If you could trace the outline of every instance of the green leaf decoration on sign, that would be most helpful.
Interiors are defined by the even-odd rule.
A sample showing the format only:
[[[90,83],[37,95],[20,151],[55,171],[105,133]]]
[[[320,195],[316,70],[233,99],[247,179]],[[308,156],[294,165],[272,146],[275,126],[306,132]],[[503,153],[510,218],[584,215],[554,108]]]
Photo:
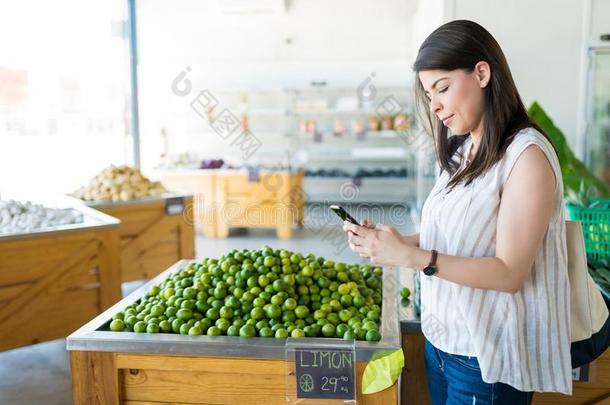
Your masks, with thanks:
[[[375,353],[371,358],[364,371],[361,385],[363,394],[372,394],[383,390],[395,384],[401,373],[404,366],[404,355],[402,349],[384,351]]]

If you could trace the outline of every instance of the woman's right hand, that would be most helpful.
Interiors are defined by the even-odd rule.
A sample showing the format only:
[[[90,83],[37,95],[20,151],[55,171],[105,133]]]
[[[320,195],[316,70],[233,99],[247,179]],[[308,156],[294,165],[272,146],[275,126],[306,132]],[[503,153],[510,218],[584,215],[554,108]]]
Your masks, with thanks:
[[[419,247],[419,232],[418,234],[402,235],[401,235],[404,242],[410,246]],[[362,221],[362,226],[369,229],[376,229],[378,224],[374,224],[366,219]]]
[[[366,219],[362,222],[362,226],[367,228],[370,229],[375,229],[376,226],[377,225],[371,222]]]

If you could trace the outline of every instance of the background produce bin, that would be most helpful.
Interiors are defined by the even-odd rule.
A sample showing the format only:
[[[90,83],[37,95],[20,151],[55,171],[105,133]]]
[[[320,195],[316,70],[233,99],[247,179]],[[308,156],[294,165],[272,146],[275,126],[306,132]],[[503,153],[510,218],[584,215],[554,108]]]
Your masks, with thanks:
[[[28,233],[18,234],[8,234],[0,236],[0,350],[4,350],[54,339],[66,336],[87,321],[121,299],[121,284],[118,265],[119,253],[118,220],[79,204],[71,206],[67,204],[64,208],[76,209],[83,214],[84,222],[75,224],[51,227]]]
[[[162,184],[169,189],[189,192],[195,195],[195,210],[196,220],[206,236],[212,238],[227,238],[230,227],[257,228],[276,228],[279,239],[291,239],[293,223],[303,226],[304,205],[303,184],[303,172],[275,171],[262,171],[252,176],[245,170],[230,170],[216,169],[214,170],[179,170],[162,172],[160,176]]]
[[[190,262],[181,261],[149,282],[68,337],[67,348],[70,352],[73,387],[73,401],[75,405],[95,403],[115,404],[119,403],[142,404],[179,403],[204,404],[285,404],[289,375],[286,357],[287,340],[261,337],[246,338],[225,336],[190,336],[170,334],[148,334],[108,331],[108,325],[113,315],[144,296],[152,287]],[[364,341],[355,341],[356,365],[356,390],[358,404],[398,404],[398,383],[376,394],[362,395],[360,385],[367,362],[377,350],[395,350],[400,348],[395,269],[385,269],[383,276],[383,294],[381,328],[381,340],[375,343]],[[311,338],[301,338],[304,348]]]
[[[119,219],[121,223],[119,228],[120,242],[120,272],[122,282],[152,278],[180,259],[191,259],[195,257],[195,241],[193,217],[193,197],[188,194],[165,194],[157,197],[149,197],[123,202],[86,202],[87,205]]]

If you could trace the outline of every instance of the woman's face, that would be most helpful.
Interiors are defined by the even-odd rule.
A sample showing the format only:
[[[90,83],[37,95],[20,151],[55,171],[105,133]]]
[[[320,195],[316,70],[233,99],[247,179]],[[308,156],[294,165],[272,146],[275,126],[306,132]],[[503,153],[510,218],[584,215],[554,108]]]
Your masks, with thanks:
[[[438,118],[447,127],[456,135],[463,135],[473,131],[478,132],[480,128],[484,112],[484,88],[489,80],[489,65],[485,62],[480,62],[470,74],[461,69],[449,71],[443,70],[428,70],[419,72],[419,78],[429,102],[430,109]]]

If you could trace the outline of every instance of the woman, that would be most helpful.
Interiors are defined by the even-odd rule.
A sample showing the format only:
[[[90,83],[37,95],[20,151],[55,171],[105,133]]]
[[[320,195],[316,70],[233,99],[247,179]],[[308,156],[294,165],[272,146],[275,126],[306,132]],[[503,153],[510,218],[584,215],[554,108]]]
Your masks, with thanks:
[[[552,145],[539,127],[529,119],[514,83],[503,52],[491,34],[475,22],[459,20],[445,24],[432,33],[421,45],[414,65],[418,99],[423,100],[442,172],[423,206],[420,234],[403,236],[390,226],[365,224],[361,227],[345,222],[351,249],[375,263],[426,270],[421,276],[422,330],[427,340],[425,354],[429,389],[433,404],[530,403],[534,391],[551,391],[572,394],[569,331],[569,284],[567,269],[562,180],[557,156]]]

